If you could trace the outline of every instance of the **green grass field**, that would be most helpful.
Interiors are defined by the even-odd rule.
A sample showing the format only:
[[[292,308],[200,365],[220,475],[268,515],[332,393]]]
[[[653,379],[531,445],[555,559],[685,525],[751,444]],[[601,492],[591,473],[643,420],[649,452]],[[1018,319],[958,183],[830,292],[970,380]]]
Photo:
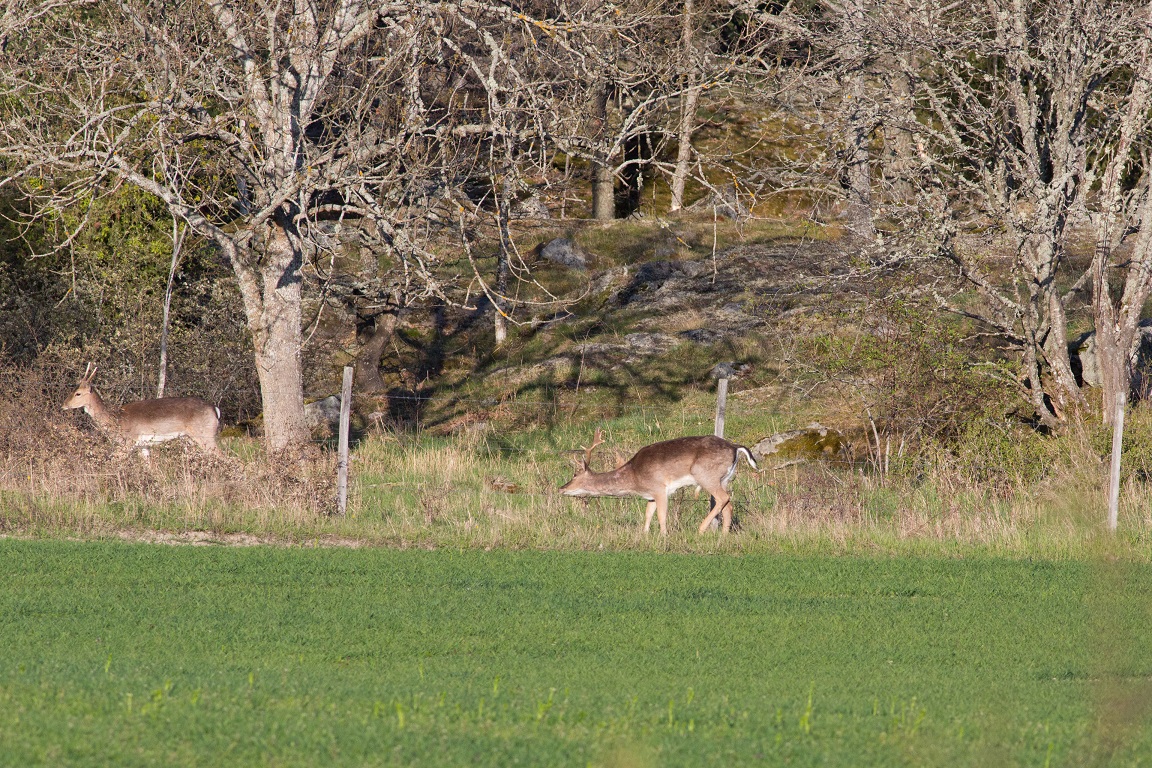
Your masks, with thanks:
[[[0,540],[0,763],[7,765],[712,765],[1145,765],[1152,761],[1152,644],[1147,641],[1152,570],[1148,565],[965,559],[673,555],[652,553],[424,551],[198,547]]]

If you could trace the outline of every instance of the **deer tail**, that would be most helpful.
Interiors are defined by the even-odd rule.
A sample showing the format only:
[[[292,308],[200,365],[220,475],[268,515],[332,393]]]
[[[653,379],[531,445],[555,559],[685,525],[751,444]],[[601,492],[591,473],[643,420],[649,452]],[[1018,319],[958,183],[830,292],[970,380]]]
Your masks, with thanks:
[[[758,471],[759,469],[758,465],[751,453],[749,449],[743,446],[737,446],[737,457],[743,455],[754,471]]]

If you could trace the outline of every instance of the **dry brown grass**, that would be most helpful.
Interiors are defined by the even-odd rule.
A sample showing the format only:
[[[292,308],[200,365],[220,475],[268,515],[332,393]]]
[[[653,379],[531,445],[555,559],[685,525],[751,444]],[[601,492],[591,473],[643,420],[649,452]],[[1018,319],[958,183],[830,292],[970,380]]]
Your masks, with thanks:
[[[306,520],[332,511],[334,504],[334,457],[316,448],[299,456],[266,458],[252,439],[234,439],[222,441],[230,454],[223,458],[208,456],[186,443],[165,444],[152,449],[150,459],[126,452],[99,431],[87,416],[78,411],[62,411],[59,405],[72,383],[31,368],[18,371],[0,369],[0,499],[3,503],[0,531],[55,530],[85,534],[94,531],[156,524],[166,527],[179,524],[223,530],[242,525],[274,525],[277,520]]]

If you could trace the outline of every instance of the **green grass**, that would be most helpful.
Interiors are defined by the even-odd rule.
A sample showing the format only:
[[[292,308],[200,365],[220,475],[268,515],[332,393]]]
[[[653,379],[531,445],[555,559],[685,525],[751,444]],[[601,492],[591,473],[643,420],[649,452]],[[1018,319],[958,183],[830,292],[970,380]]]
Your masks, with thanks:
[[[246,549],[4,540],[0,542],[0,759],[2,765],[745,765],[1147,765],[1152,743],[1147,725],[1152,653],[1146,639],[1152,571],[1147,565],[964,559],[687,556],[645,553]]]

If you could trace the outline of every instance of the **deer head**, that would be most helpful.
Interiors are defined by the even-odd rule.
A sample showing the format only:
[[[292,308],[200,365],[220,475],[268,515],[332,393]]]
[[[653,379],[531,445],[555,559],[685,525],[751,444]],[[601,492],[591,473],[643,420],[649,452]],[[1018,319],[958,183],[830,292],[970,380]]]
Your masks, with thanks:
[[[595,431],[593,443],[588,447],[583,449],[584,451],[580,467],[576,472],[573,478],[559,490],[563,493],[567,493],[570,495],[579,495],[575,490],[583,487],[583,481],[589,478],[595,474],[590,468],[590,464],[593,452],[596,447],[604,443],[602,430],[598,427]]]
[[[76,390],[63,403],[63,410],[84,408],[89,409],[93,407],[93,401],[95,393],[91,384],[98,367],[89,361],[84,375],[79,382]]]

